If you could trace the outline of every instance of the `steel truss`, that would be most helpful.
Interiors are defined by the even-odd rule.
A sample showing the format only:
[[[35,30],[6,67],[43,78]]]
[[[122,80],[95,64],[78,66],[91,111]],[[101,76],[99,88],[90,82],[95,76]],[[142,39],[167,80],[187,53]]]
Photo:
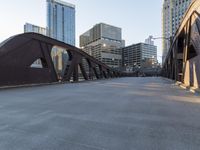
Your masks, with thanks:
[[[200,87],[200,0],[195,0],[197,1],[193,1],[185,15],[183,20],[179,28],[176,33],[175,37],[174,37],[172,45],[165,60],[165,62],[163,66],[162,75],[165,77],[181,82],[187,86],[190,86],[198,88]]]
[[[121,73],[118,71],[111,68],[97,60],[91,56],[82,51],[82,50],[75,47],[56,40],[39,34],[33,33],[24,33],[26,34],[17,35],[12,37],[5,41],[0,44],[0,86],[15,85],[33,84],[48,83],[59,82],[59,79],[63,82],[68,81],[72,81],[76,82],[80,80],[80,76],[85,80],[99,79],[108,78],[120,77]],[[52,59],[51,54],[52,49],[55,45],[63,48],[67,51],[69,58],[67,65],[61,78],[58,78]],[[42,64],[42,68],[32,68],[31,65],[40,58]],[[89,72],[86,71],[86,67],[83,63],[83,59],[86,60],[87,65],[89,69]]]

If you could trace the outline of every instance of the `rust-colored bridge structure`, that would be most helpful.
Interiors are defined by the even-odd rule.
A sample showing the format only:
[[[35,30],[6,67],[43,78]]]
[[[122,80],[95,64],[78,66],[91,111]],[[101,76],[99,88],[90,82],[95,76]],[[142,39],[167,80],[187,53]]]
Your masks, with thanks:
[[[162,73],[165,77],[181,82],[185,85],[191,87],[199,88],[200,86],[200,1],[196,0],[191,3],[191,4],[185,15],[179,28],[176,33],[172,44],[164,64]]]
[[[53,83],[56,82],[79,81],[81,76],[83,80],[88,80],[108,78],[118,77],[122,76],[120,72],[102,63],[81,50],[75,47],[56,40],[36,33],[26,33],[17,35],[10,38],[0,44],[0,86],[24,85],[29,84]],[[55,46],[64,48],[68,54],[68,58],[64,72],[64,73],[59,76],[58,75],[53,61],[51,55],[52,50]],[[41,68],[33,67],[32,66],[36,60],[40,60],[42,66]],[[88,68],[88,72],[86,68]]]

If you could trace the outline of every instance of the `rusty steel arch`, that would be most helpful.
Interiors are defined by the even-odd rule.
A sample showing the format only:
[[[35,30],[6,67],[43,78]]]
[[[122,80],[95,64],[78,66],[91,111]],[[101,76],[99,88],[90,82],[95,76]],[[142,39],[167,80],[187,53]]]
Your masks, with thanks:
[[[45,36],[35,33],[26,33],[17,35],[10,38],[0,44],[0,86],[19,85],[29,84],[48,83],[59,82],[59,79],[56,73],[54,65],[51,56],[51,51],[54,46],[58,46],[66,49],[68,54],[70,58],[62,76],[62,82],[69,81],[79,81],[79,77],[80,73],[85,80],[108,78],[118,77],[122,76],[120,72],[102,63],[86,53],[76,47],[67,44]],[[41,59],[42,68],[32,68],[31,66],[37,59]],[[85,59],[89,68],[90,72],[88,75],[82,61],[84,59]]]
[[[187,86],[198,88],[200,87],[200,1],[198,0],[194,0],[189,7],[176,33],[173,39],[173,42],[166,58],[163,66],[162,73],[163,76],[180,82]]]

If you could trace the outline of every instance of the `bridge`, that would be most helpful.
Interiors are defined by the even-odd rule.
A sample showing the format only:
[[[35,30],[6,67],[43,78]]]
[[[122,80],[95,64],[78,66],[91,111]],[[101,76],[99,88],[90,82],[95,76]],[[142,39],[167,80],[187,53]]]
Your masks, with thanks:
[[[154,150],[172,149],[179,150],[199,150],[200,144],[200,99],[198,93],[194,94],[177,86],[175,82],[181,83],[185,87],[191,87],[198,89],[200,85],[200,12],[200,1],[197,0],[193,2],[185,15],[180,27],[177,31],[163,67],[162,73],[162,77],[141,78],[131,77],[124,77],[129,75],[116,70],[104,64],[75,47],[39,34],[29,33],[14,36],[0,44],[0,87],[2,87],[0,91],[0,149],[7,150],[25,150],[29,149],[46,150],[64,150],[68,149],[73,150],[130,150],[134,149],[141,150],[147,149]],[[62,48],[69,56],[63,73],[58,74],[55,65],[51,56],[51,52],[56,47]],[[40,60],[42,67],[38,68],[33,66],[34,62]],[[15,85],[15,89],[10,87]]]
[[[98,79],[118,77],[122,75],[122,73],[112,68],[111,68],[97,60],[81,50],[75,47],[62,42],[56,40],[46,36],[35,33],[25,33],[23,34],[14,36],[8,39],[1,43],[0,48],[0,86],[4,86],[23,85],[32,84],[57,83],[61,80],[62,82],[71,81],[71,80],[75,82],[79,81],[81,76],[85,80]],[[66,66],[64,69],[64,73],[59,76],[57,74],[53,59],[51,55],[54,48],[63,49],[67,53],[69,58],[65,60]],[[40,68],[33,67],[34,62],[40,60],[42,67]]]
[[[88,80],[129,76],[129,75],[116,70],[102,63],[79,49],[75,47],[56,40],[36,33],[24,33],[26,34],[17,35],[10,38],[0,44],[0,86],[20,85],[29,84],[33,84],[50,83],[72,81],[76,82],[80,80]],[[198,89],[200,85],[200,14],[200,1],[196,0],[191,3],[191,4],[184,17],[180,26],[175,35],[170,49],[163,66],[162,75],[163,76],[182,83],[187,87],[193,87]],[[68,55],[69,59],[65,63],[64,73],[58,75],[56,71],[55,65],[52,59],[51,54],[54,47],[61,47]],[[32,66],[36,60],[40,60],[43,68],[34,68]]]
[[[186,86],[197,88],[199,88],[200,86],[200,1],[198,0],[194,0],[187,11],[178,30],[177,31],[173,40],[173,42],[163,67],[163,76],[182,83]]]

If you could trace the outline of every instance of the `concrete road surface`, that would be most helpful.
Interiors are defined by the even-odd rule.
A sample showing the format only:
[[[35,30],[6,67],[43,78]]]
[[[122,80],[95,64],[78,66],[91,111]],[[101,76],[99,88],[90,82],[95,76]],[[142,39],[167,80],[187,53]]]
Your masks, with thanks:
[[[56,85],[26,88],[10,89],[0,91],[0,150],[200,150],[200,97],[194,95],[173,85],[170,81],[160,78],[118,78],[120,79],[105,80],[72,84]]]

